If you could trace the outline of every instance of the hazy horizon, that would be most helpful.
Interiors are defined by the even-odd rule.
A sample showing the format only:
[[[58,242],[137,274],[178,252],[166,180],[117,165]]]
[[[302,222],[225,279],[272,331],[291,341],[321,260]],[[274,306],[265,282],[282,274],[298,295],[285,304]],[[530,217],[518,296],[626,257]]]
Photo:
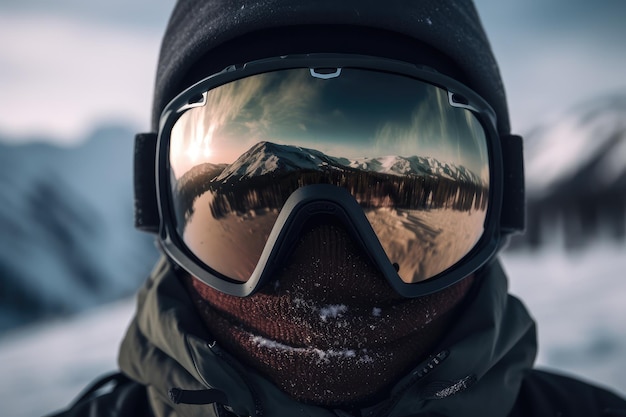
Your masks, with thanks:
[[[40,0],[7,0],[0,3],[0,37],[13,40],[0,44],[0,132],[7,140],[20,141],[35,136],[50,138],[53,143],[67,144],[79,142],[94,126],[107,121],[120,120],[142,131],[150,129],[150,111],[158,50],[173,1],[154,3],[143,0],[129,4],[119,0],[103,3],[87,3],[74,0],[60,0],[53,4]],[[543,121],[593,97],[617,91],[626,91],[626,80],[623,76],[626,60],[621,41],[626,37],[626,27],[622,21],[626,13],[626,1],[606,0],[600,3],[559,0],[547,4],[539,0],[511,4],[488,0],[477,0],[476,4],[498,60],[508,95],[513,130],[524,135]]]

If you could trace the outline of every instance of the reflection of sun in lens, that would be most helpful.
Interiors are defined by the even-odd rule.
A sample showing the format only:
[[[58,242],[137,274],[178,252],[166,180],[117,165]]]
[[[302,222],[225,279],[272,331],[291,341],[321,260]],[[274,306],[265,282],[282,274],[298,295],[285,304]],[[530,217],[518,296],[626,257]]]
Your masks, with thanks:
[[[191,162],[195,163],[200,162],[205,162],[213,155],[213,151],[211,147],[213,136],[214,127],[212,124],[209,128],[205,135],[204,134],[200,134],[195,137],[190,139],[188,147],[185,153]]]
[[[215,124],[211,124],[208,129],[202,140],[203,150],[202,150],[205,161],[209,159],[212,156],[213,152],[211,145],[213,141],[213,136],[216,126]]]
[[[193,162],[197,161],[198,157],[199,157],[200,149],[199,143],[195,141],[190,141],[189,145],[185,153],[186,153],[187,157]]]

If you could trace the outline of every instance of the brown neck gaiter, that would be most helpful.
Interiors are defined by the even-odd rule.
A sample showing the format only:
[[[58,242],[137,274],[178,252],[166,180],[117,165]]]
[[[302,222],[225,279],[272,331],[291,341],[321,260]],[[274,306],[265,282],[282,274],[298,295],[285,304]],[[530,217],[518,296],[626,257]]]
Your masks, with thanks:
[[[385,394],[398,379],[406,374],[429,354],[449,326],[455,309],[467,293],[473,280],[472,276],[435,294],[413,299],[405,298],[396,293],[341,227],[330,225],[318,225],[303,233],[286,265],[274,279],[250,297],[242,298],[224,294],[191,277],[187,279],[188,287],[203,321],[219,343],[245,364],[255,369],[296,400],[317,405],[341,407],[368,403]]]

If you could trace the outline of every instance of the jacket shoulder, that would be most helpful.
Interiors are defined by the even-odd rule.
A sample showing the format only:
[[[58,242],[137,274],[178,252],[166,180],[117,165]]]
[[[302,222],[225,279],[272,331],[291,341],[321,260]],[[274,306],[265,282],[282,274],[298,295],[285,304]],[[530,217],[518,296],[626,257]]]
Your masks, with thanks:
[[[524,378],[521,389],[510,417],[527,416],[553,416],[574,417],[578,416],[591,417],[607,417],[626,416],[626,400],[607,390],[576,379],[548,372],[536,370],[531,370]]]
[[[87,388],[83,392],[66,410],[53,414],[47,417],[81,417],[85,416],[94,417],[153,417],[148,401],[145,387],[121,373],[113,373],[97,380]]]

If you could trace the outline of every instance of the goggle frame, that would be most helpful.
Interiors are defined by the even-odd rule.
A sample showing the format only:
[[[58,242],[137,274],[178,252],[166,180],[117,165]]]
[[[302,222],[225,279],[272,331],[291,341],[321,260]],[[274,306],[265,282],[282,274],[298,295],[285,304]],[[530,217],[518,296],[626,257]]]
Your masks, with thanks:
[[[233,65],[200,81],[179,94],[164,108],[160,121],[157,142],[156,186],[158,209],[160,219],[158,242],[166,254],[185,271],[214,289],[233,296],[245,297],[251,295],[268,282],[284,251],[276,247],[264,252],[254,273],[246,282],[236,281],[220,274],[198,259],[184,243],[176,228],[170,185],[169,135],[178,118],[187,110],[196,106],[201,95],[224,84],[263,73],[297,68],[322,69],[355,68],[389,73],[395,75],[410,77],[446,90],[451,104],[471,111],[478,120],[485,131],[489,160],[489,196],[483,234],[475,246],[461,260],[442,272],[423,281],[408,284],[402,280],[388,258],[382,261],[380,252],[370,238],[361,239],[361,243],[368,248],[368,253],[393,288],[404,297],[411,298],[432,294],[452,285],[475,272],[491,260],[501,244],[502,234],[500,224],[503,196],[504,176],[500,138],[496,130],[496,114],[484,99],[463,84],[430,68],[386,58],[346,54],[310,54],[284,56],[254,61],[239,65]],[[298,217],[296,209],[294,216],[283,215],[285,221],[297,229],[290,217]],[[283,246],[284,233],[280,233],[274,245]],[[340,207],[346,206],[340,202],[332,201]],[[352,225],[363,225],[360,219]]]

